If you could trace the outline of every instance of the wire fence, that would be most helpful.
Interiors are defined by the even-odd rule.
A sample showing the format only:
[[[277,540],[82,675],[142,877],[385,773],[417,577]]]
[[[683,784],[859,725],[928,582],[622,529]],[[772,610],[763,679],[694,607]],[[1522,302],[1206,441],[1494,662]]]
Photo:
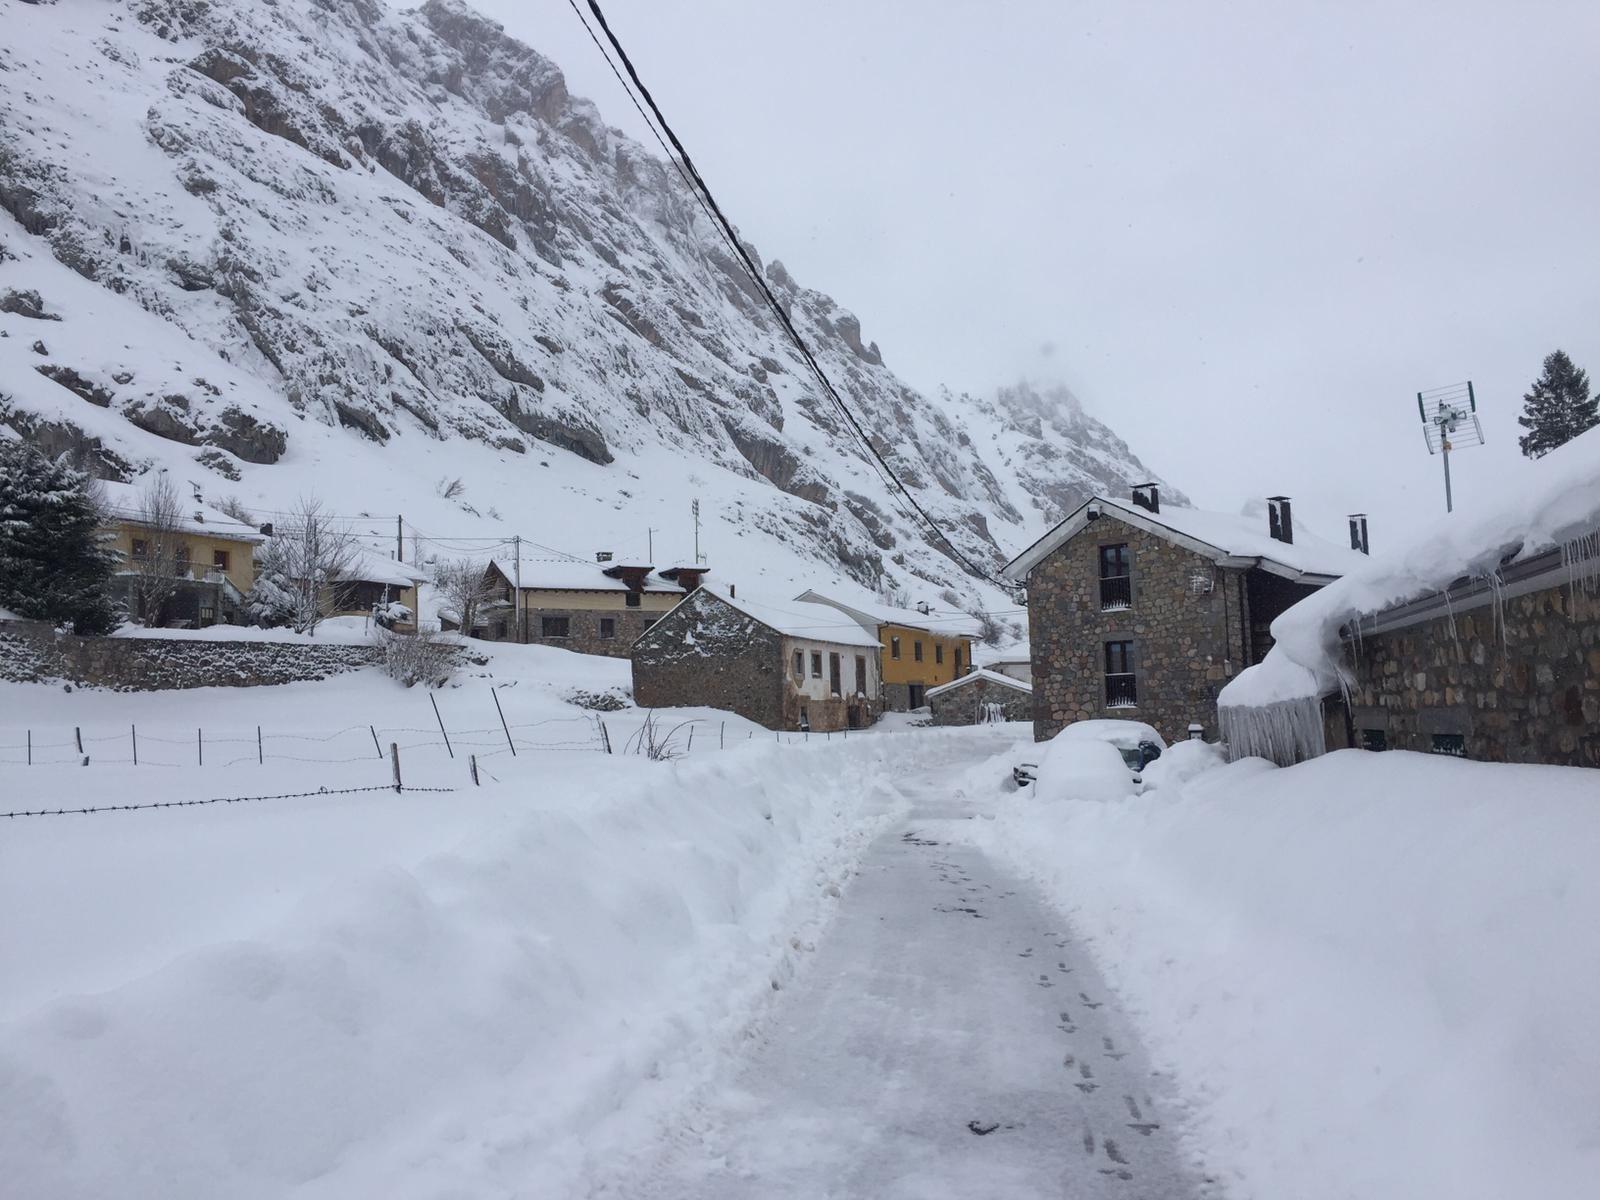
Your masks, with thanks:
[[[260,725],[244,729],[200,726],[182,729],[133,723],[116,731],[97,726],[24,728],[0,743],[0,766],[124,766],[145,768],[228,767],[250,764],[343,764],[386,760],[394,747],[401,751],[441,751],[450,758],[470,755],[482,759],[548,751],[587,751],[667,759],[731,748],[769,736],[782,746],[848,738],[851,731],[768,731],[752,729],[744,722],[694,717],[671,725],[645,709],[510,722],[495,697],[499,725],[451,727],[430,696],[434,724],[405,726],[358,723],[331,730],[288,731]]]
[[[446,787],[425,787],[377,785],[353,788],[331,789],[323,788],[311,791],[256,796],[228,797],[148,802],[116,805],[100,805],[71,808],[62,807],[0,812],[0,818],[77,815],[107,812],[120,812],[241,803],[299,798],[344,795],[382,791],[400,793],[450,793],[457,789]]]

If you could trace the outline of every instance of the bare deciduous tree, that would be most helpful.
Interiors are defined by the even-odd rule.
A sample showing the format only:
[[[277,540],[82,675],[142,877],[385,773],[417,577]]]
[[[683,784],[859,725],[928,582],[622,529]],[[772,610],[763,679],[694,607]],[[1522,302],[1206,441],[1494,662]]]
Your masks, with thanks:
[[[348,527],[329,516],[318,499],[304,497],[275,533],[272,552],[287,593],[290,625],[297,631],[313,635],[323,617],[342,608],[352,583],[350,576],[359,548]]]
[[[145,625],[159,623],[165,607],[177,590],[180,578],[189,574],[189,543],[184,531],[183,509],[177,489],[167,474],[159,473],[144,487],[137,512],[130,517],[133,525],[130,565],[132,572],[130,591],[134,618]]]
[[[483,564],[468,558],[441,561],[436,565],[434,581],[441,594],[442,607],[457,620],[462,633],[469,635],[479,619],[484,607],[496,599],[496,587],[491,581]]]

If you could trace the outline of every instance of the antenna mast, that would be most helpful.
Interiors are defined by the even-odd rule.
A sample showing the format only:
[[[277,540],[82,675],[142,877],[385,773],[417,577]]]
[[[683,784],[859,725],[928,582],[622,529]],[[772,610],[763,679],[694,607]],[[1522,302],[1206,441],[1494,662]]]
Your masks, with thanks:
[[[694,561],[697,566],[702,562],[699,539],[700,529],[700,505],[699,498],[694,498],[691,505],[694,533]]]
[[[1417,402],[1429,453],[1442,455],[1447,512],[1453,512],[1453,494],[1450,470],[1450,453],[1455,450],[1484,444],[1482,428],[1476,413],[1475,392],[1471,380],[1417,393]]]

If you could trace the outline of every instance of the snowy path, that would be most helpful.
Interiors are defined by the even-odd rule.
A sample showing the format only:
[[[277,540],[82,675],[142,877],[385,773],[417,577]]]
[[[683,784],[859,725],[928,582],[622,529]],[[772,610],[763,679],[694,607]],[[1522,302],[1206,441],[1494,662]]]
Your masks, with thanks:
[[[811,965],[775,1009],[762,1039],[727,1081],[704,1100],[671,1145],[618,1194],[676,1200],[747,1197],[934,1198],[1128,1197],[1146,1200],[1197,1195],[1152,1095],[1150,1069],[1089,959],[1030,886],[1002,872],[975,848],[944,843],[937,831],[951,819],[972,815],[967,803],[946,798],[931,772],[901,783],[915,798],[911,818],[874,844]]]

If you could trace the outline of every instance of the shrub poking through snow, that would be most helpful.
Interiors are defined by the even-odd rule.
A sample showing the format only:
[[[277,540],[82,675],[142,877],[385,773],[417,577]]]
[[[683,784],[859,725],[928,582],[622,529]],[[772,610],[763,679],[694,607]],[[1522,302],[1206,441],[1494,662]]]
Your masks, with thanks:
[[[640,728],[628,744],[627,752],[645,757],[653,761],[669,760],[680,756],[686,749],[681,745],[679,736],[691,722],[683,722],[669,729],[656,720],[654,712],[648,714]]]
[[[419,683],[438,687],[448,680],[454,671],[456,660],[453,644],[444,640],[433,628],[421,628],[414,634],[398,634],[380,628],[373,638],[380,653],[379,662],[385,673],[408,687]]]

